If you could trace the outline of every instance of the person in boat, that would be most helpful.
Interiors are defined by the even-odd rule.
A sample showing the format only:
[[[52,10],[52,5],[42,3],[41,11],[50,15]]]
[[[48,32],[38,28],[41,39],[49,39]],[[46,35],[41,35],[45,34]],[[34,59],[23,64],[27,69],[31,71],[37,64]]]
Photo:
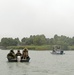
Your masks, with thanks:
[[[9,50],[11,51],[7,54],[7,58],[11,59],[15,59],[15,54],[13,50]]]
[[[63,50],[61,50],[60,54],[63,54]]]
[[[21,59],[21,55],[22,55],[20,51],[21,50],[17,50],[16,56],[16,60],[20,61]]]
[[[60,46],[57,46],[57,49],[60,50],[61,49]]]
[[[56,52],[54,47],[53,46],[53,51],[51,52],[55,53]]]
[[[16,56],[21,56],[22,55],[20,51],[21,50],[17,50]]]
[[[24,49],[22,53],[21,59],[28,59],[29,57],[28,53],[28,49]]]

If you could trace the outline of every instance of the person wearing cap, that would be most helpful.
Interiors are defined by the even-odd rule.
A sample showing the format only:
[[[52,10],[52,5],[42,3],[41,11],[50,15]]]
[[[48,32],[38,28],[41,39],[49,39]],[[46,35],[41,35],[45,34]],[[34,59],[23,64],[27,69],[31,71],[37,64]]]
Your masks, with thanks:
[[[20,50],[17,50],[16,56],[21,56],[21,54]]]
[[[11,51],[7,54],[7,58],[15,59],[15,54],[13,50],[9,50]]]
[[[25,59],[29,58],[28,51],[29,50],[25,48],[22,53],[21,59]]]

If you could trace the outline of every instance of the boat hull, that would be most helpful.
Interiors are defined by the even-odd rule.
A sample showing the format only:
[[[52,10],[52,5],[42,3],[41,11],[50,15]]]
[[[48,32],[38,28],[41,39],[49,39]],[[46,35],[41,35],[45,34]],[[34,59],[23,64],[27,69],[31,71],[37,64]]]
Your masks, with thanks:
[[[56,52],[51,52],[51,54],[60,55],[62,55],[66,53]]]
[[[29,62],[30,58],[26,59],[22,59],[19,61],[16,59],[8,59],[8,62]]]

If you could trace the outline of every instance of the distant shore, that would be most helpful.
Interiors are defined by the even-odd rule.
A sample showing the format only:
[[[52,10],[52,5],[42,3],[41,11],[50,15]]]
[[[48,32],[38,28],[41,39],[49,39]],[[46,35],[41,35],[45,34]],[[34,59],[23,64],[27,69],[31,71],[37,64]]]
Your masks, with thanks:
[[[2,47],[1,49],[10,49],[8,50],[12,49],[16,49],[14,50],[27,48],[30,50],[41,50],[39,51],[46,50],[53,50],[53,45],[43,45],[39,46],[31,45],[26,45],[24,46],[8,46],[5,48]],[[74,50],[74,46],[68,46],[68,49],[65,50]],[[66,49],[60,48],[64,50]]]

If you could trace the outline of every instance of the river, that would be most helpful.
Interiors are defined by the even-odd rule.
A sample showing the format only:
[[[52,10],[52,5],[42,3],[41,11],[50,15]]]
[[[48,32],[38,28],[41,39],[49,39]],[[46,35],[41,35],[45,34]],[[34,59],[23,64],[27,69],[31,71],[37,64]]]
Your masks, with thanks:
[[[11,63],[7,61],[7,60],[6,56],[9,51],[10,50],[0,50],[0,75],[74,75],[74,51],[65,51],[65,54],[63,55],[53,55],[49,52],[51,51],[39,51],[29,50],[29,55],[31,59],[30,58],[30,62],[14,62],[12,63],[11,61]]]

